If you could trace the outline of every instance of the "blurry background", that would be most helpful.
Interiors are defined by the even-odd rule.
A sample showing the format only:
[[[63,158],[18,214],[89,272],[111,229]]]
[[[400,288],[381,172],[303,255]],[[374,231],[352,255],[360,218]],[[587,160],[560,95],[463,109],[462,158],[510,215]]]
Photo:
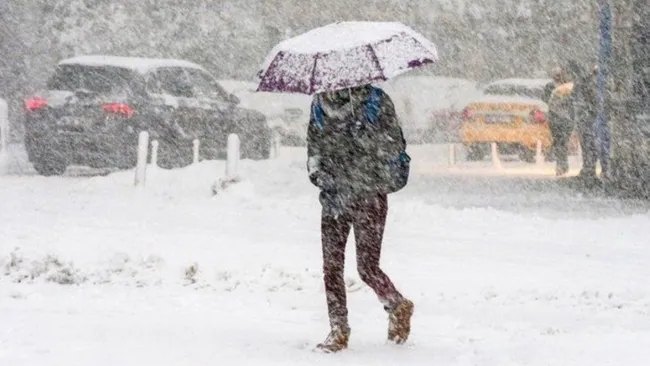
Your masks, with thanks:
[[[590,63],[594,62],[597,45],[597,11],[595,1],[585,0],[363,0],[322,0],[222,0],[200,1],[178,0],[1,0],[0,5],[0,96],[11,103],[11,120],[16,122],[24,96],[41,87],[57,60],[80,54],[98,53],[131,56],[183,58],[200,63],[221,79],[252,80],[263,58],[273,45],[285,38],[337,20],[395,20],[404,22],[434,41],[440,49],[441,61],[427,71],[439,76],[459,78],[481,82],[510,76],[545,77],[548,69],[556,63],[572,59]]]

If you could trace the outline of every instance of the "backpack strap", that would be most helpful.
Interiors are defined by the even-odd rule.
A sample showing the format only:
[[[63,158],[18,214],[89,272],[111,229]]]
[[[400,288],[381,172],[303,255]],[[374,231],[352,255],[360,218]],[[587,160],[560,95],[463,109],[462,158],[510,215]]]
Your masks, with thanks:
[[[317,128],[322,131],[324,127],[324,114],[323,109],[319,102],[315,101],[312,105],[312,109],[311,112],[314,118],[314,122],[315,122]]]
[[[366,120],[370,125],[375,125],[379,118],[381,111],[381,104],[383,93],[381,89],[374,87],[372,87],[367,101],[365,105],[365,113]],[[312,105],[311,112],[317,128],[322,131],[324,127],[324,111],[317,98],[316,100]]]
[[[381,103],[383,94],[380,88],[372,87],[370,94],[366,103],[365,115],[367,122],[373,125],[376,123],[379,118],[381,111]]]

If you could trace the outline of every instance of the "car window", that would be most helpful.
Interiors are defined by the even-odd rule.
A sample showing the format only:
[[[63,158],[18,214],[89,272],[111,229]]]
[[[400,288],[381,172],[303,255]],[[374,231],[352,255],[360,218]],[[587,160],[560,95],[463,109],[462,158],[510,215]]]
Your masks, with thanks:
[[[115,94],[130,91],[129,83],[133,78],[133,74],[131,70],[119,67],[75,65],[60,65],[47,82],[47,88],[51,90],[74,91],[82,89],[102,94]]]
[[[483,93],[490,95],[496,95],[517,96],[537,99],[541,99],[543,95],[543,88],[532,87],[528,86],[519,85],[503,84],[494,84],[486,87]]]
[[[194,98],[195,94],[193,86],[183,68],[175,67],[168,68],[161,68],[155,71],[156,72],[147,79],[147,88],[151,92],[170,95],[175,97]]]
[[[228,102],[228,94],[210,74],[198,69],[186,69],[187,73],[191,81],[197,96],[209,99],[213,99],[224,102]]]

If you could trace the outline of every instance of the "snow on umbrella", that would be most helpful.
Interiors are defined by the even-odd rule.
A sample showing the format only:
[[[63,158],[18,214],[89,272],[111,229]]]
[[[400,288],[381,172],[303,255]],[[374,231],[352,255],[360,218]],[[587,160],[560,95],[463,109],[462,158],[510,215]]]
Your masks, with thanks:
[[[439,59],[435,45],[420,34],[402,23],[396,22],[337,22],[308,32],[293,38],[286,40],[275,46],[266,59],[261,70],[258,74],[260,81],[257,91],[270,92],[312,94],[327,91],[331,91],[384,81],[417,67],[436,62]]]

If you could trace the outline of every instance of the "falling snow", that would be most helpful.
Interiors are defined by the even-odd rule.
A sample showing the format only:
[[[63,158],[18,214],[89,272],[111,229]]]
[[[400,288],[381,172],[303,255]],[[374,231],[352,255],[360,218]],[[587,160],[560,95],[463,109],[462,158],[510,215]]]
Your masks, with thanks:
[[[0,365],[270,365],[645,365],[650,357],[650,246],[650,115],[648,25],[650,7],[646,0],[528,0],[340,1],[228,0],[195,2],[184,0],[17,0],[0,3]],[[396,162],[411,162],[407,186],[383,199]],[[387,331],[402,327],[409,300],[415,304],[408,341],[401,346],[387,342]],[[350,326],[348,347],[335,355],[313,352],[326,337],[343,342]],[[378,103],[370,89],[345,89],[370,82],[384,91]],[[566,99],[550,104],[547,96],[569,90]],[[341,88],[337,95],[312,94]],[[325,120],[317,130],[316,112]]]

